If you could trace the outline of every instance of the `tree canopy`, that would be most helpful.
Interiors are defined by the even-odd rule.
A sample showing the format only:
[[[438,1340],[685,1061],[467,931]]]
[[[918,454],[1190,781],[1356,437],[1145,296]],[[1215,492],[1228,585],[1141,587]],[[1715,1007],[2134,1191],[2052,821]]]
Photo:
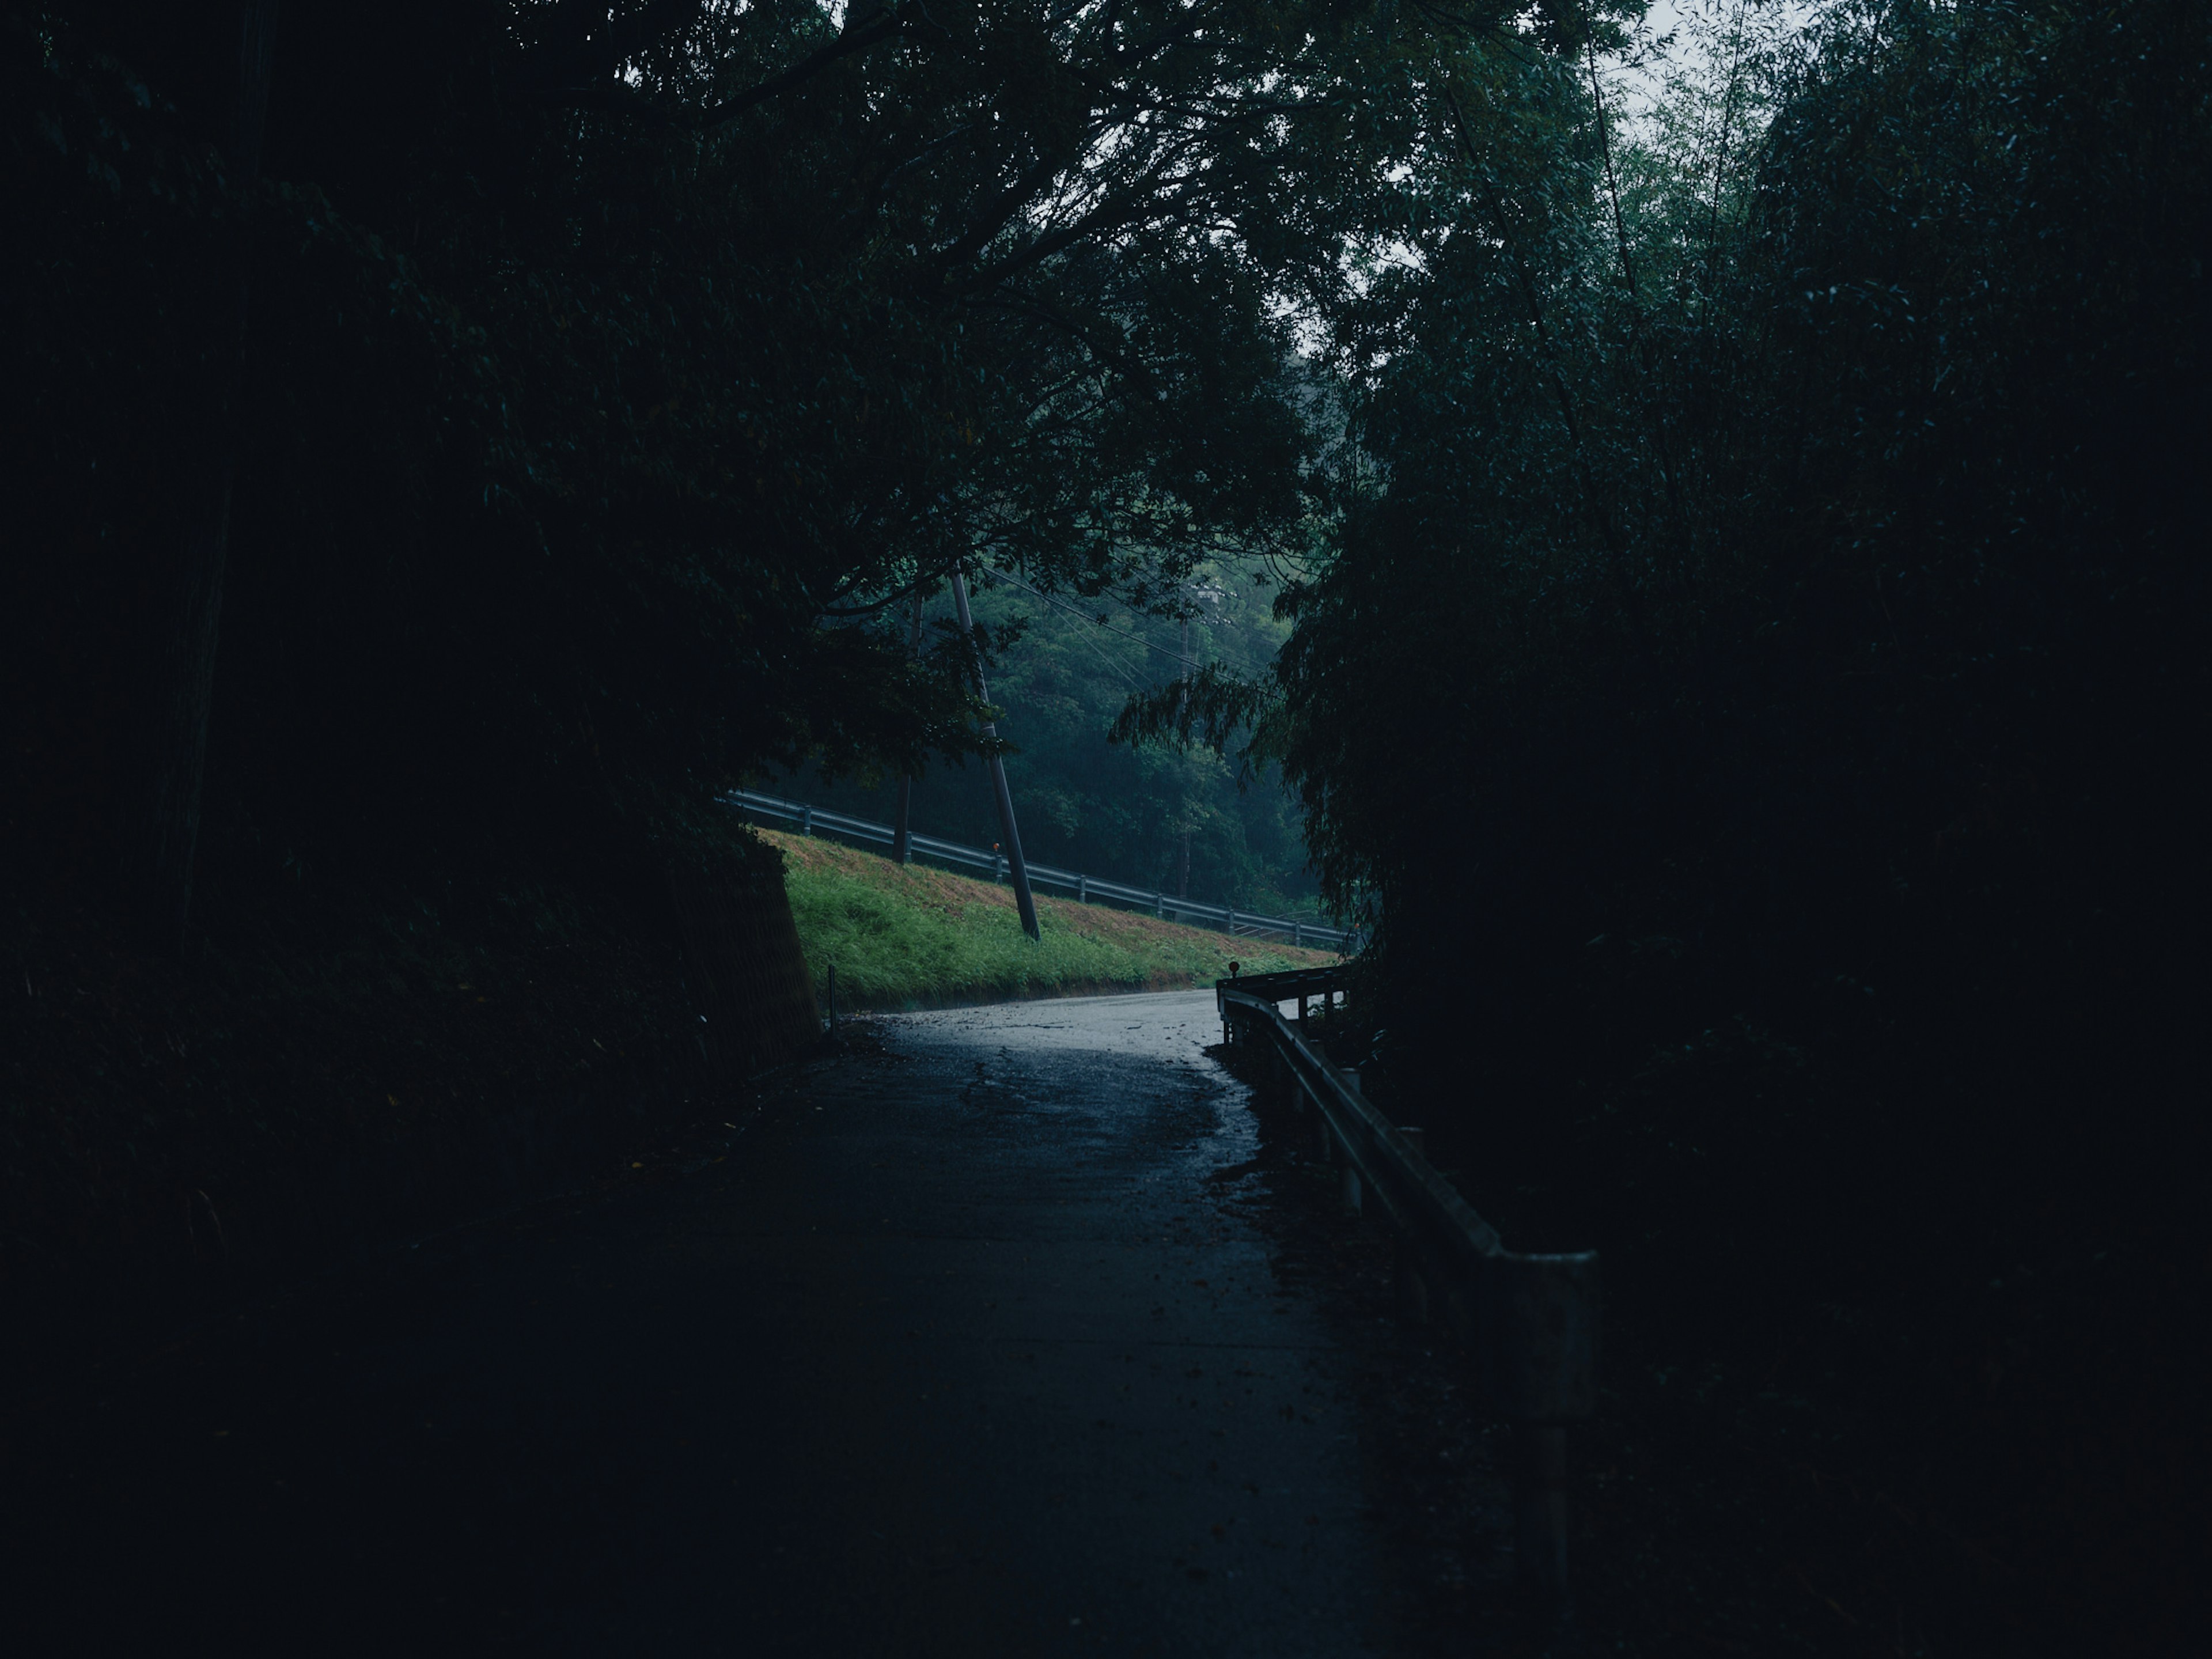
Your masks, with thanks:
[[[1129,730],[1190,728],[1279,762],[1300,793],[1324,887],[1377,924],[1367,964],[1386,1025],[1364,1075],[1469,1171],[1478,1206],[1510,1231],[1603,1250],[1632,1351],[1657,1363],[1735,1352],[1772,1388],[1894,1398],[1902,1480],[2077,1598],[2049,1623],[2055,1641],[2154,1651],[2190,1593],[2157,1522],[2135,1533],[2162,1587],[2131,1613],[2093,1596],[2034,1517],[2058,1509],[2102,1537],[2175,1510],[2189,1475],[2126,1448],[2175,1443],[2190,1412],[2159,1328],[2203,1331],[2201,1167],[2204,1070],[2195,1039],[2205,730],[2206,240],[2212,228],[2207,13],[2165,0],[1943,5],[1883,0],[1821,9],[1802,31],[1741,6],[1703,13],[1707,47],[1647,118],[1624,122],[1618,75],[1599,57],[1474,39],[1408,100],[1396,252],[1330,317],[1346,411],[1304,577],[1282,601],[1294,629],[1270,672],[1133,708]],[[2118,1370],[2137,1379],[2125,1425],[2091,1419]],[[1954,1583],[2011,1595],[1962,1563]]]
[[[2087,1354],[2144,1381],[2124,1445],[2075,1424],[2067,1468],[2155,1468],[2179,1411],[2143,1348],[2201,1261],[2201,969],[2206,384],[2212,29],[2194,0],[1879,0],[1686,5],[1674,74],[1649,105],[1627,98],[1621,65],[1650,41],[1626,0],[415,0],[369,11],[246,0],[5,0],[0,6],[0,370],[11,393],[0,459],[0,827],[12,883],[128,896],[147,842],[190,853],[205,755],[206,863],[244,888],[397,871],[422,890],[495,866],[632,869],[684,837],[717,789],[780,767],[880,777],[981,748],[981,665],[1031,624],[1001,686],[1043,739],[1024,774],[1043,824],[1153,880],[1178,823],[1224,807],[1237,765],[1279,769],[1326,901],[1369,927],[1370,1084],[1517,1237],[1603,1245],[1648,1333],[1770,1333],[1788,1307],[1896,1308],[1888,1375],[1944,1378],[1918,1424],[1968,1487],[2035,1504],[1998,1442],[2105,1386]],[[1129,696],[1115,732],[1214,749],[1098,756],[1112,677],[1085,678],[1097,641],[1012,593],[1121,616],[1160,647],[1208,585],[1255,641]],[[974,637],[910,621],[957,568],[1010,575]],[[1257,812],[1212,851],[1226,881],[1285,836]],[[1243,580],[1259,565],[1281,580],[1264,629]],[[2054,1557],[2021,1520],[2021,1560]]]
[[[1376,13],[1346,6],[881,7],[833,18],[814,5],[495,3],[404,7],[361,22],[301,8],[279,24],[258,181],[227,156],[237,8],[53,4],[12,10],[5,35],[15,216],[40,234],[10,239],[11,380],[22,387],[11,523],[16,764],[95,846],[120,834],[155,653],[109,647],[118,618],[147,633],[179,514],[204,496],[234,403],[240,455],[212,734],[213,803],[287,836],[451,818],[540,799],[600,805],[691,796],[772,760],[902,763],[975,746],[972,655],[963,645],[914,661],[889,612],[963,561],[1001,564],[1047,587],[1155,601],[1211,553],[1290,534],[1305,505],[1286,295],[1329,289],[1335,262],[1309,234],[1376,154],[1358,145],[1360,54],[1380,50]],[[226,391],[239,283],[250,317],[236,397]]]

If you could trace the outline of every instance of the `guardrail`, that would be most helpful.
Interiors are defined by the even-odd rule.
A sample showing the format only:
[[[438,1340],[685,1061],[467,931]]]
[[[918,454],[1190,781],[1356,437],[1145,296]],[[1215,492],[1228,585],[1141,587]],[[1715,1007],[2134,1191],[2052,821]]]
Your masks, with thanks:
[[[1322,969],[1223,980],[1215,985],[1227,1043],[1266,1048],[1270,1081],[1315,1121],[1316,1148],[1340,1169],[1344,1200],[1352,1211],[1382,1218],[1397,1237],[1396,1279],[1401,1311],[1412,1321],[1444,1324],[1475,1352],[1493,1409],[1516,1427],[1516,1558],[1522,1576],[1564,1615],[1567,1586],[1566,1425],[1594,1412],[1598,1310],[1595,1254],[1528,1255],[1507,1251],[1496,1231],[1427,1160],[1421,1130],[1395,1126],[1364,1095],[1356,1074],[1334,1065],[1306,1029],[1316,998],[1324,1016],[1345,1005],[1346,977],[1338,969]],[[1282,1004],[1297,1003],[1296,1020],[1284,1018]]]
[[[1279,935],[1294,946],[1350,951],[1357,947],[1357,933],[1297,920],[1261,915],[1230,907],[1206,904],[1032,862],[1027,868],[1032,887],[1056,889],[1084,902],[1103,902],[1146,910],[1159,918],[1218,927],[1233,936]],[[891,826],[751,791],[732,790],[718,798],[727,806],[797,825],[803,834],[829,833],[868,845],[890,848],[895,836]],[[1006,862],[1003,853],[910,833],[908,842],[911,852],[956,867],[989,872],[994,880],[1006,880]]]

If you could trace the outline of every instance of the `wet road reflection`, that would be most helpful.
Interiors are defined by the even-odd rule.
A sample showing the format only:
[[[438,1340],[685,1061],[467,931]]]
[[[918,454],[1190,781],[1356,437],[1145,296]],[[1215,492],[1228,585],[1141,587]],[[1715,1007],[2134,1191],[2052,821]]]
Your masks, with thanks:
[[[459,1234],[338,1292],[267,1309],[84,1407],[30,1524],[9,1528],[33,1626],[51,1619],[76,1651],[162,1631],[166,1650],[370,1652],[464,1644],[574,1654],[1352,1654],[1376,1645],[1376,1554],[1343,1355],[1310,1292],[1277,1276],[1259,1224],[1258,1134],[1243,1090],[1203,1052],[1218,1035],[1210,993],[1027,1004],[886,1018],[851,1052],[789,1075],[716,1164],[602,1203],[559,1206]]]

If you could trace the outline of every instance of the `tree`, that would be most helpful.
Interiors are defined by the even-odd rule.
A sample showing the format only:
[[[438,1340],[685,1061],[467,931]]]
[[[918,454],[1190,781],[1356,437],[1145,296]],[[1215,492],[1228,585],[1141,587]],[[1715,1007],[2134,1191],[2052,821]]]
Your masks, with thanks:
[[[160,620],[142,783],[146,797],[130,852],[145,926],[154,936],[181,949],[188,928],[238,452],[239,398],[250,283],[241,248],[235,257],[234,340],[212,362],[206,401],[210,451],[198,489],[179,501],[175,570],[169,574]],[[222,160],[236,185],[250,192],[258,173],[277,10],[275,0],[247,0],[237,21],[239,61],[232,127]]]
[[[346,857],[453,857],[456,848],[542,839],[544,823],[640,823],[772,759],[901,765],[976,745],[974,653],[961,641],[915,660],[896,636],[901,599],[979,554],[1042,585],[1156,602],[1210,550],[1279,537],[1303,510],[1300,431],[1279,293],[1332,267],[1275,228],[1340,177],[1320,168],[1374,27],[1365,11],[885,9],[833,21],[812,6],[494,4],[389,12],[372,34],[319,11],[289,18],[273,84],[266,184],[221,165],[222,76],[200,13],[129,6],[41,7],[10,24],[10,131],[30,223],[6,270],[35,438],[15,454],[18,702],[25,786],[54,806],[16,826],[62,862],[131,842],[131,785],[113,739],[143,657],[57,623],[112,616],[174,562],[144,530],[178,432],[206,432],[204,387],[228,336],[185,328],[186,292],[227,293],[235,234],[252,237],[257,293],[217,674],[197,645],[164,683],[214,688],[210,784],[238,846],[313,842]],[[107,349],[118,317],[145,319],[126,352]]]

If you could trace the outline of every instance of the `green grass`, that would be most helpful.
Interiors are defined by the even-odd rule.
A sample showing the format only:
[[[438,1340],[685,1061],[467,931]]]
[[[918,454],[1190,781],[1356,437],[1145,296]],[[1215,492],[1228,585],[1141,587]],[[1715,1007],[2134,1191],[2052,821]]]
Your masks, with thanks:
[[[820,839],[763,831],[786,854],[786,881],[804,951],[819,990],[834,965],[840,1008],[917,1007],[1105,992],[1187,988],[1226,976],[1232,958],[1248,973],[1328,964],[1334,955],[1174,924],[1131,912],[1039,897],[1042,943],[1032,943],[1021,932],[1011,889],[917,866],[902,868],[883,857]]]

